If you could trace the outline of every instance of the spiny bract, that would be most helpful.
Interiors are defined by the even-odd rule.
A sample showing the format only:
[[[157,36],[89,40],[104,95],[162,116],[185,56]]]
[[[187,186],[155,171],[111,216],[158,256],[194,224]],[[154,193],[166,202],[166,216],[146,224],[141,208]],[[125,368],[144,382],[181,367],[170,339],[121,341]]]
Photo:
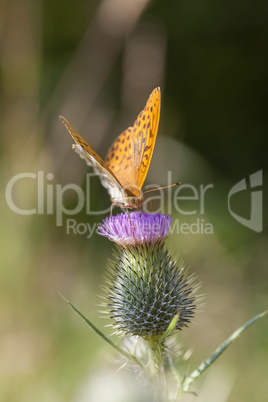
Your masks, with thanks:
[[[195,307],[195,298],[193,294],[195,286],[192,286],[193,276],[188,277],[181,264],[174,262],[165,246],[164,241],[154,244],[146,244],[125,248],[118,245],[117,262],[111,262],[110,266],[112,273],[112,279],[109,284],[108,295],[109,302],[108,306],[118,332],[145,337],[150,337],[163,334],[167,329],[173,317],[179,313],[179,318],[176,325],[176,329],[181,329],[187,325],[193,316]]]

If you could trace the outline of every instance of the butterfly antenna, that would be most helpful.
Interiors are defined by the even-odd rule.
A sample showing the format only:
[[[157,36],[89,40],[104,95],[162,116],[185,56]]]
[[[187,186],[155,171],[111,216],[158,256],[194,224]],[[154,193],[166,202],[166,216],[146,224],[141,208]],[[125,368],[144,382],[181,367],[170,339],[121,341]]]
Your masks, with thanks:
[[[143,194],[154,191],[162,189],[165,189],[171,187],[176,186],[181,184],[181,182],[178,182],[167,186],[155,188],[155,189],[148,190],[144,192],[143,193]]]

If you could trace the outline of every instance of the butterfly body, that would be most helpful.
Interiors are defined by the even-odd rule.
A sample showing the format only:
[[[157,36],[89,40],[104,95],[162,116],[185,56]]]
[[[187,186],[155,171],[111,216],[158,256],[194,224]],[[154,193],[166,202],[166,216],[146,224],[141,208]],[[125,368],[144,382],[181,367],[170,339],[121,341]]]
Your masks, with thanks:
[[[143,110],[138,116],[133,126],[124,131],[119,135],[110,148],[104,161],[97,153],[84,139],[78,132],[64,117],[59,116],[70,133],[75,142],[72,147],[88,165],[93,167],[95,173],[99,175],[102,184],[108,191],[114,204],[127,208],[139,208],[142,202],[142,186],[146,177],[149,167],[155,143],[158,128],[160,112],[160,89],[156,88],[151,94]]]

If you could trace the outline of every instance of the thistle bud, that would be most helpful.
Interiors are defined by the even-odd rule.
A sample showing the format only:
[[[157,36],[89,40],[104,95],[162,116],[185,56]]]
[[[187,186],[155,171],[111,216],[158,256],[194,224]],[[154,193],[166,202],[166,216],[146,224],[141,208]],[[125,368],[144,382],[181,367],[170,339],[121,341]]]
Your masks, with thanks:
[[[144,338],[152,337],[164,334],[174,316],[178,315],[176,329],[180,330],[188,324],[193,316],[195,308],[195,298],[193,294],[194,286],[192,286],[193,277],[187,275],[182,265],[173,260],[165,244],[171,222],[171,217],[160,214],[149,214],[134,212],[130,214],[121,214],[114,217],[107,218],[99,229],[100,234],[117,243],[116,259],[110,263],[111,277],[108,289],[108,307],[116,329],[121,333],[140,336]]]

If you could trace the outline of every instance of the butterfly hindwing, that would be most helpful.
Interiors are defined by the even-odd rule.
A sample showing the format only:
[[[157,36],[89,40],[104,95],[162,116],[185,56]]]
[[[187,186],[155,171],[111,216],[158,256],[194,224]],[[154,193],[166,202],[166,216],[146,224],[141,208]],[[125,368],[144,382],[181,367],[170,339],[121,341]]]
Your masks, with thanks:
[[[123,187],[133,191],[135,184],[134,156],[133,149],[133,129],[134,128],[130,127],[119,135],[110,148],[105,159],[106,163],[116,176],[121,184],[122,182]]]

